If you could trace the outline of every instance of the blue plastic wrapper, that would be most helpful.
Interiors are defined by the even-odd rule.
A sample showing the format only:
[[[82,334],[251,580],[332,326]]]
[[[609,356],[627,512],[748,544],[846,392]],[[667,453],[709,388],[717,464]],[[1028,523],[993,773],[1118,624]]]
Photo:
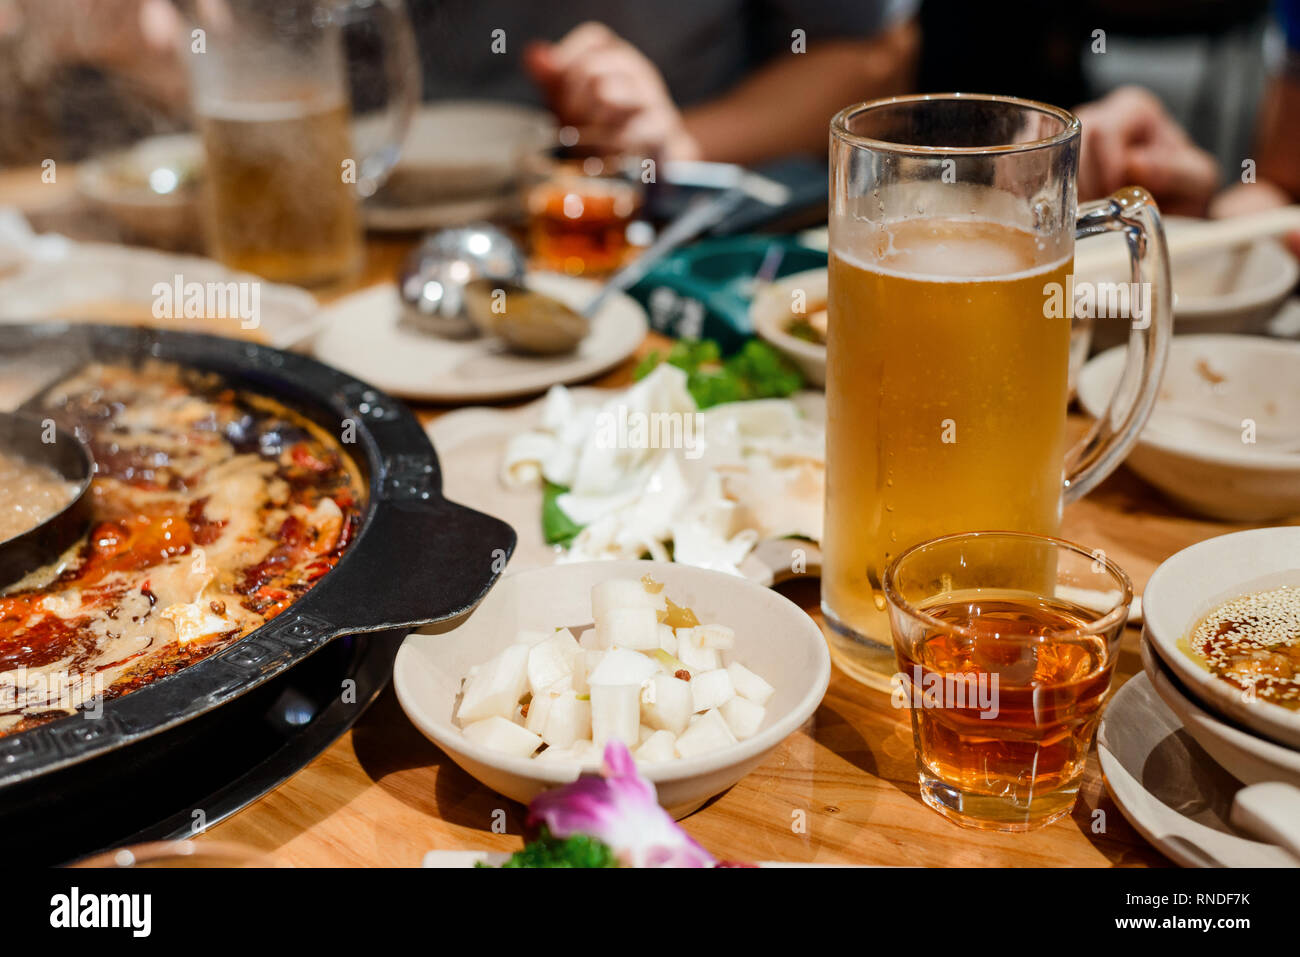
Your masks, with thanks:
[[[710,339],[717,342],[723,355],[731,355],[754,334],[748,315],[750,302],[761,272],[768,280],[827,265],[827,253],[803,246],[794,237],[753,235],[702,241],[665,258],[629,291],[646,309],[652,329],[677,339]]]

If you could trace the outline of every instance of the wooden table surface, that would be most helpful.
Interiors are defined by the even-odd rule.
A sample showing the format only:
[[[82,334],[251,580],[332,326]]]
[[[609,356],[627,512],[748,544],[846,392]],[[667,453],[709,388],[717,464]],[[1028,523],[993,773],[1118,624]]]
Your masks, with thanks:
[[[789,738],[753,773],[684,821],[685,828],[718,858],[872,865],[972,866],[1156,866],[1169,863],[1134,831],[1106,792],[1094,750],[1075,812],[1038,832],[1014,835],[967,830],[948,822],[919,801],[908,713],[892,707],[888,696],[858,684],[835,669],[827,696],[809,723]],[[431,849],[513,850],[520,846],[525,808],[478,784],[409,723],[389,688],[347,733],[289,781],[244,810],[212,828],[200,839],[238,842],[259,849],[278,862],[298,866],[414,866]],[[1139,591],[1161,560],[1195,542],[1250,526],[1199,520],[1181,512],[1123,467],[1093,493],[1065,511],[1062,535],[1092,548],[1102,548],[1131,575]],[[371,242],[371,261],[362,284],[387,278],[407,246],[400,239]],[[1117,684],[1141,671],[1136,628],[1126,630],[1117,669]],[[816,581],[789,582],[780,590],[820,622]],[[630,383],[633,359],[593,383],[615,388]],[[417,415],[427,423],[446,409],[416,406]],[[664,342],[652,333],[641,354]]]
[[[923,805],[919,799],[907,712],[893,708],[887,695],[861,686],[835,670],[825,699],[810,722],[788,739],[752,774],[683,822],[686,829],[718,858],[874,865],[1143,866],[1169,863],[1130,827],[1105,790],[1094,752],[1074,814],[1034,833],[1013,835],[967,830],[954,825]],[[235,841],[259,850],[278,863],[299,866],[416,866],[429,849],[512,850],[520,846],[525,809],[478,784],[408,722],[389,687],[349,732],[282,786],[200,836],[199,840]],[[1066,510],[1061,534],[1090,548],[1102,548],[1130,574],[1139,590],[1160,561],[1192,543],[1249,526],[1198,520],[1179,511],[1123,467],[1091,495]],[[409,238],[371,239],[368,264],[356,287],[388,279],[410,246]],[[780,588],[819,622],[817,582],[804,580]],[[1116,682],[1141,671],[1135,628],[1125,631]],[[32,196],[26,173],[0,175],[0,194]],[[629,383],[634,359],[593,383],[614,388]],[[446,409],[416,406],[417,415],[427,423]],[[641,353],[663,342],[652,335]],[[53,208],[56,189],[41,196]]]

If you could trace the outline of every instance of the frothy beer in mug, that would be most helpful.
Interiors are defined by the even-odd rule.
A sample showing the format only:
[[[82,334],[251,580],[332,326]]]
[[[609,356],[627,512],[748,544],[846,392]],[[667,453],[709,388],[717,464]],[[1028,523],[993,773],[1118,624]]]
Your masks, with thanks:
[[[1044,317],[1044,285],[1064,282],[1073,262],[1069,244],[1053,243],[1012,224],[976,217],[914,218],[863,226],[834,247],[829,263],[827,518],[823,544],[823,599],[839,664],[873,684],[896,669],[882,584],[885,568],[901,551],[924,540],[959,531],[999,529],[1055,534],[1059,523],[1065,442],[1070,320]]]
[[[269,100],[202,104],[198,123],[207,155],[207,227],[212,255],[228,265],[276,281],[316,285],[345,277],[360,267],[362,255],[360,222],[354,188],[345,175],[345,163],[352,157],[348,104],[338,96],[315,94]]]

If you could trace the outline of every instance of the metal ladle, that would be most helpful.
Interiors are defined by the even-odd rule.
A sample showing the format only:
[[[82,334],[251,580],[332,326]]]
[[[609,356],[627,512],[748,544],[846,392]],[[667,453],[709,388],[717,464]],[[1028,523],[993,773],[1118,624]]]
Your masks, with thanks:
[[[427,237],[407,258],[398,279],[398,290],[403,309],[403,321],[416,329],[446,338],[461,339],[473,337],[480,331],[465,310],[464,290],[469,283],[481,279],[513,284],[521,284],[526,271],[526,262],[516,243],[502,231],[488,224],[477,224],[472,226],[440,230]]]
[[[514,242],[494,227],[482,226],[461,230],[444,230],[425,242],[409,262],[399,284],[407,316],[424,329],[447,337],[463,338],[477,331],[499,338],[512,349],[529,354],[551,355],[572,351],[589,332],[590,322],[611,295],[630,288],[667,254],[727,217],[749,194],[746,189],[738,187],[695,199],[636,259],[613,274],[579,310],[524,285],[523,257]],[[493,259],[490,271],[483,259],[489,252]]]
[[[47,467],[74,486],[72,495],[62,508],[27,530],[0,542],[0,589],[53,562],[82,536],[91,520],[91,498],[89,493],[94,473],[94,461],[89,447],[73,433],[62,428],[52,428],[48,421],[28,414],[0,413],[0,454],[13,455],[29,463]]]

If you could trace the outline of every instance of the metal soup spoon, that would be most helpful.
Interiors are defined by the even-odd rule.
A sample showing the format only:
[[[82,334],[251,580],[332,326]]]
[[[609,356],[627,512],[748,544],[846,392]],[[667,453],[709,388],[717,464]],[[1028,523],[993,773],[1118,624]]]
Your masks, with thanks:
[[[591,320],[611,296],[631,287],[668,254],[722,220],[746,198],[746,191],[737,188],[695,199],[636,259],[610,276],[586,304],[577,309],[525,286],[522,254],[512,240],[491,226],[441,232],[416,252],[399,284],[409,319],[413,315],[420,328],[448,337],[463,338],[477,331],[501,339],[509,348],[526,354],[553,355],[572,351],[590,331]],[[487,269],[470,243],[493,253],[495,262],[510,268]],[[474,237],[491,236],[490,244]]]

